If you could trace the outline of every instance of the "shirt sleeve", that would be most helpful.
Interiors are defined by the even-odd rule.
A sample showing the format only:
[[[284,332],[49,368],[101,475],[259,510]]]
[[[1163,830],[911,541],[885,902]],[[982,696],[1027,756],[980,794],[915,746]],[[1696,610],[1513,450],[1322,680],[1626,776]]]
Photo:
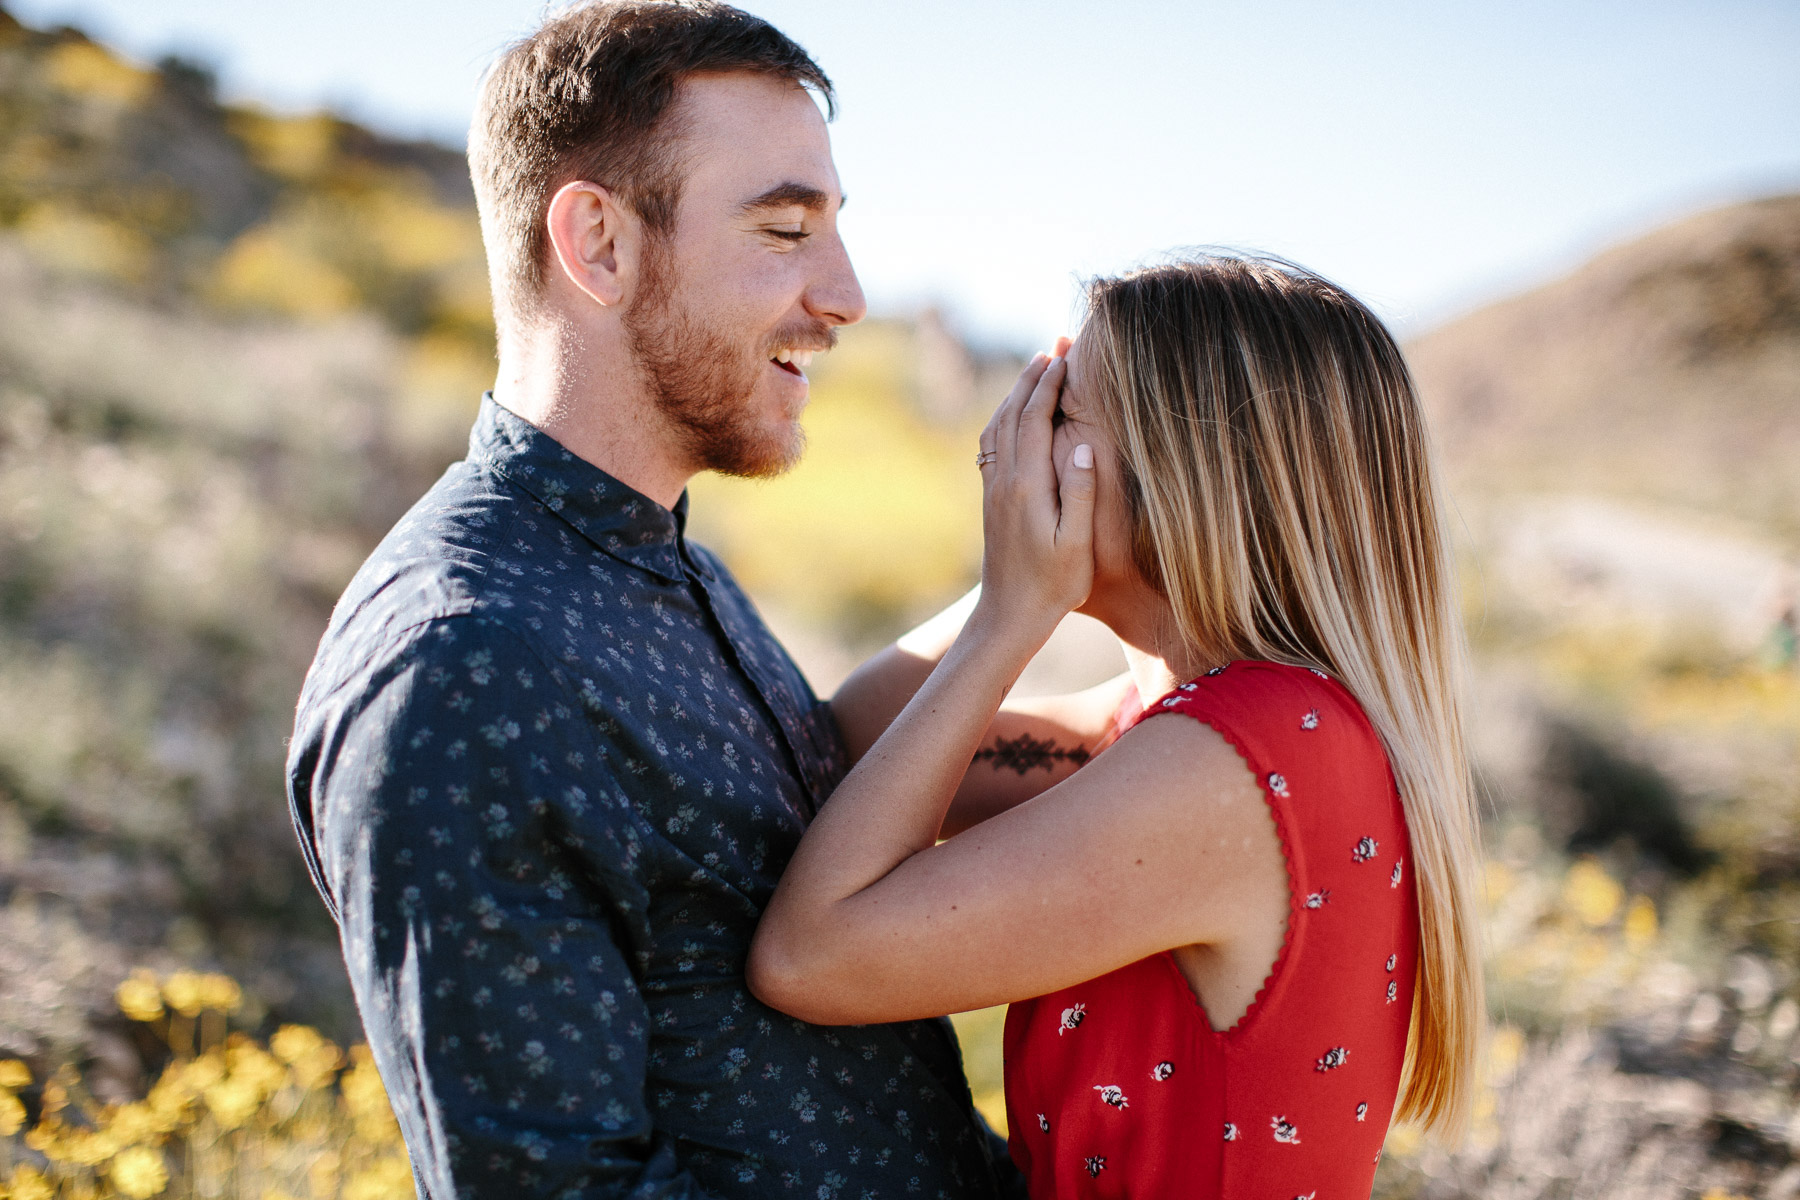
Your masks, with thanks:
[[[606,772],[578,687],[501,624],[479,616],[457,616],[419,625],[329,698],[306,764],[319,875],[339,917],[345,959],[371,1047],[405,1135],[420,1193],[437,1200],[471,1196],[684,1198],[704,1195],[680,1163],[672,1136],[654,1127],[645,1096],[650,1021],[633,972],[647,960],[646,893],[631,869],[641,848],[636,817]]]

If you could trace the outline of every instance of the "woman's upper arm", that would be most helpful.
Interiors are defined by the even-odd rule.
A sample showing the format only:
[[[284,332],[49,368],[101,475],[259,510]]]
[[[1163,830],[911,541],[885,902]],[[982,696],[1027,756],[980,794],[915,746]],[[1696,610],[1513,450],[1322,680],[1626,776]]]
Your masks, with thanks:
[[[1254,917],[1246,873],[1267,868],[1269,845],[1281,851],[1260,785],[1229,741],[1199,721],[1167,718],[1143,722],[1082,770],[1040,795],[907,860],[874,885],[835,905],[828,921],[784,941],[778,953],[762,955],[756,971],[757,992],[773,1005],[818,1023],[873,1023],[955,1012],[1043,994],[1177,946],[1218,941]]]

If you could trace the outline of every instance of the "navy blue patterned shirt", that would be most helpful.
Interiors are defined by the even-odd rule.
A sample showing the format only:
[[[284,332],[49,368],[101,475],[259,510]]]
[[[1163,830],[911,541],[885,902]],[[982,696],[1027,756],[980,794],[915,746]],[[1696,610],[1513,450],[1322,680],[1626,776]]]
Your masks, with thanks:
[[[717,559],[684,538],[685,498],[672,513],[606,475],[486,398],[468,452],[395,528],[354,578],[335,612],[303,691],[289,765],[289,794],[302,846],[338,925],[360,1013],[404,1133],[421,1195],[432,1197],[801,1197],[813,1200],[994,1196],[1017,1180],[974,1114],[947,1021],[832,1028],[804,1024],[759,1004],[742,974],[753,929],[810,816],[847,768],[832,718]]]

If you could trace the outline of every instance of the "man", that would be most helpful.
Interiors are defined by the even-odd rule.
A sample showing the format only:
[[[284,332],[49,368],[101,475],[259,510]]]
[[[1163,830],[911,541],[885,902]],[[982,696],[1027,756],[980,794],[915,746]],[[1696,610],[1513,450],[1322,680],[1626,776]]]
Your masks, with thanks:
[[[385,539],[342,598],[302,694],[288,777],[295,820],[317,882],[339,922],[355,994],[425,1197],[621,1196],[990,1197],[1015,1178],[974,1115],[946,1022],[836,1029],[808,1025],[766,1009],[747,992],[742,972],[750,934],[804,825],[847,767],[838,729],[718,560],[684,538],[686,480],[702,469],[768,476],[797,458],[807,361],[865,310],[835,224],[842,197],[815,93],[831,103],[830,81],[800,48],[762,21],[706,0],[623,0],[566,13],[508,52],[487,78],[469,148],[501,330],[499,378],[475,425],[469,452]]]

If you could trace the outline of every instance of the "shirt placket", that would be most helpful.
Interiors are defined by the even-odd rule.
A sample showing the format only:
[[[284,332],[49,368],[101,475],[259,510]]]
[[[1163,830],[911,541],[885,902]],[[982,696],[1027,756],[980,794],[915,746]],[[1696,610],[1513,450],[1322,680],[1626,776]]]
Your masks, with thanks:
[[[762,630],[748,625],[739,599],[724,589],[710,570],[687,555],[684,548],[682,559],[690,586],[717,631],[725,651],[766,712],[778,736],[796,778],[802,783],[805,803],[804,817],[810,821],[830,789],[829,769],[821,756],[813,750],[811,733],[802,725],[802,705],[789,682],[770,669],[766,656],[751,649],[763,640]]]

